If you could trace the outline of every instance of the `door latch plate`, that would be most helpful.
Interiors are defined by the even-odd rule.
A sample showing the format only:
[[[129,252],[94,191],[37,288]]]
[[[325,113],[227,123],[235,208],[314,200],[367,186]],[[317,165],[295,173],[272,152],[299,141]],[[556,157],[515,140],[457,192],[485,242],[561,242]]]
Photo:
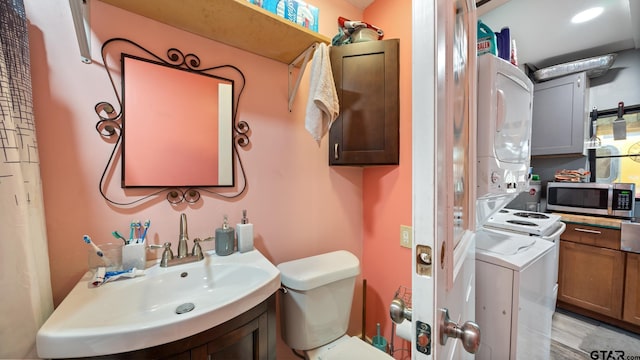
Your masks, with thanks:
[[[431,326],[428,324],[420,321],[416,321],[416,350],[426,355],[431,355]]]
[[[432,265],[433,261],[432,256],[432,251],[431,247],[423,245],[416,245],[416,274],[423,276],[432,276]]]

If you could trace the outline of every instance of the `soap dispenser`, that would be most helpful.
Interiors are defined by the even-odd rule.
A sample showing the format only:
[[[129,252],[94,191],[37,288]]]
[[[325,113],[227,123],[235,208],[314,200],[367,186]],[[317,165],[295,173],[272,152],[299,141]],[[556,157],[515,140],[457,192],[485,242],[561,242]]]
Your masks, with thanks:
[[[249,223],[246,215],[248,211],[244,210],[242,212],[243,215],[240,223],[236,225],[236,229],[238,242],[238,251],[242,253],[247,252],[253,250],[254,245],[253,230],[253,224]]]
[[[232,254],[234,251],[234,229],[228,225],[227,217],[225,214],[223,222],[222,227],[215,230],[215,251],[217,255],[224,256]]]

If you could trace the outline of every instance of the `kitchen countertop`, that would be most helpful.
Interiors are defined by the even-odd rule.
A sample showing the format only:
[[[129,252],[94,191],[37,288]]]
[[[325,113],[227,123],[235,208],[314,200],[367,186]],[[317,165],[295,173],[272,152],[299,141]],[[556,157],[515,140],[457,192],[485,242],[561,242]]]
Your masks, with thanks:
[[[621,224],[623,220],[619,219],[584,215],[562,213],[558,213],[554,212],[553,214],[561,216],[561,221],[570,223],[574,223],[594,226],[610,228],[617,229],[621,229]]]

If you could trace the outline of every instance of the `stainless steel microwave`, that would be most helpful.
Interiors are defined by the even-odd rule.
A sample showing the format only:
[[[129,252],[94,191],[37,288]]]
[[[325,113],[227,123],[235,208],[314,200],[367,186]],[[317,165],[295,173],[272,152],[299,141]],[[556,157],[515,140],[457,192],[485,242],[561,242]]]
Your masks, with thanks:
[[[547,210],[608,216],[626,218],[630,218],[634,216],[635,199],[635,184],[627,183],[580,183],[558,182],[549,182],[547,185]]]

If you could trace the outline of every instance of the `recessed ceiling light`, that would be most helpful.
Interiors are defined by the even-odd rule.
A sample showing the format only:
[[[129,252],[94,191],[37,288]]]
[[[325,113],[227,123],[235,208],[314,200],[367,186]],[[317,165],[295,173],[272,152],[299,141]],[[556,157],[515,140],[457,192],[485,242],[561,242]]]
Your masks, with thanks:
[[[589,9],[588,9],[581,12],[572,17],[571,22],[574,23],[582,23],[593,19],[600,15],[603,11],[603,7],[594,7]]]

